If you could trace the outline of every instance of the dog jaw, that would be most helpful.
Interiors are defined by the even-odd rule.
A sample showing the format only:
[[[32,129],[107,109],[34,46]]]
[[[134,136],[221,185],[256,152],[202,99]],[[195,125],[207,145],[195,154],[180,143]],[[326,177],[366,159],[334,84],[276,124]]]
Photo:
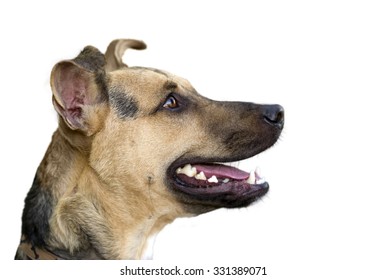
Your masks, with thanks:
[[[202,205],[202,208],[198,206],[194,208],[190,205],[187,209],[197,214],[201,211],[207,211],[212,208],[226,207],[230,208],[237,207],[244,207],[255,201],[260,197],[267,193],[269,189],[269,184],[255,171],[248,173],[227,165],[220,164],[213,161],[195,159],[194,161],[187,160],[192,164],[186,164],[182,167],[175,168],[180,164],[178,162],[171,165],[167,172],[168,182],[169,187],[186,203],[186,201],[195,202],[196,205]]]

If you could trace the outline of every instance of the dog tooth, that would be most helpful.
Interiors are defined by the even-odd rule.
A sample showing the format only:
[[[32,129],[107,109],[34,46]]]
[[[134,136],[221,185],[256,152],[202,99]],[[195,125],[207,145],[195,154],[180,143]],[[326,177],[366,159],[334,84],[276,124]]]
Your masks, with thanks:
[[[223,180],[223,183],[228,183],[230,181],[229,178],[227,178]]]
[[[192,177],[196,175],[197,173],[197,171],[195,167],[193,167],[194,168],[191,168],[190,173],[191,174],[187,176]]]
[[[208,179],[208,182],[213,183],[218,183],[218,180],[216,176],[214,174],[212,177]]]
[[[199,180],[207,180],[207,179],[204,173],[203,172],[202,170],[200,173],[195,175],[195,178]]]
[[[176,171],[177,174],[183,173],[183,168],[181,167],[179,167]]]
[[[255,172],[253,171],[249,173],[251,174],[250,175],[246,182],[250,184],[254,184],[255,182]]]
[[[257,181],[261,179],[261,173],[262,175],[260,168],[256,167],[254,174],[255,172],[255,180]]]
[[[263,178],[258,178],[260,179],[256,180],[255,184],[261,184],[266,182],[267,181]]]
[[[184,170],[185,168],[185,172],[184,173],[189,177],[194,177],[197,173],[197,171],[195,167],[193,167],[189,164],[187,165],[182,169]]]
[[[178,173],[176,174],[184,174],[188,176],[188,177],[192,177],[196,175],[197,173],[197,172],[196,168],[191,166],[190,164],[186,164],[183,168],[178,168],[176,172]]]

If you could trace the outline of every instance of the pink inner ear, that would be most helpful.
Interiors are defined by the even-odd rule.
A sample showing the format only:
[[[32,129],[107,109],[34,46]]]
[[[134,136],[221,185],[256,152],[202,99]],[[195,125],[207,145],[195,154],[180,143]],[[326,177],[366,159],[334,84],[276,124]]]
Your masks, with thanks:
[[[71,83],[71,81],[67,81],[62,84],[63,88],[61,94],[65,107],[64,109],[73,117],[80,117],[82,111],[81,110],[82,105],[84,105],[85,93],[86,89],[84,85],[78,80],[74,79]]]
[[[72,126],[76,128],[80,128],[82,121],[82,108],[87,101],[87,93],[88,77],[79,70],[76,66],[72,65],[63,65],[59,70],[56,77],[55,82],[56,91],[64,106],[61,108],[60,113],[70,124]]]

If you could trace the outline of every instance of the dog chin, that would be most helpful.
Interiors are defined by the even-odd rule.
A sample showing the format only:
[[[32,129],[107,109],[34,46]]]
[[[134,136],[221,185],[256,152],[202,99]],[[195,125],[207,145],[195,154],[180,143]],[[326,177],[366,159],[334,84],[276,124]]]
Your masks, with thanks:
[[[209,161],[207,160],[196,159],[192,160],[180,160],[173,163],[167,171],[168,185],[184,204],[201,206],[214,209],[224,207],[230,208],[247,206],[267,193],[269,189],[269,185],[263,177],[259,174],[257,170],[249,172],[241,170],[234,166],[235,164],[231,162],[220,162],[216,160]]]

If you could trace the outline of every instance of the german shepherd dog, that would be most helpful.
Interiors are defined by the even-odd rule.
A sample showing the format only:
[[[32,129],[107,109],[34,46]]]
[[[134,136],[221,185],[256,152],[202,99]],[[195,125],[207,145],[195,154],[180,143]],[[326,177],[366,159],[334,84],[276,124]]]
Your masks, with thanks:
[[[284,125],[284,109],[278,105],[264,105],[242,102],[221,102],[208,99],[198,94],[188,81],[167,72],[151,68],[129,67],[121,60],[126,49],[145,49],[146,45],[141,41],[125,39],[112,41],[104,54],[92,46],[86,46],[76,58],[57,63],[53,68],[50,81],[53,94],[53,105],[59,116],[59,124],[46,153],[37,171],[31,188],[27,195],[22,216],[22,235],[15,259],[141,259],[147,246],[147,240],[176,218],[194,216],[219,208],[245,207],[267,193],[269,186],[256,172],[246,172],[227,164],[254,156],[272,146],[278,139]]]

